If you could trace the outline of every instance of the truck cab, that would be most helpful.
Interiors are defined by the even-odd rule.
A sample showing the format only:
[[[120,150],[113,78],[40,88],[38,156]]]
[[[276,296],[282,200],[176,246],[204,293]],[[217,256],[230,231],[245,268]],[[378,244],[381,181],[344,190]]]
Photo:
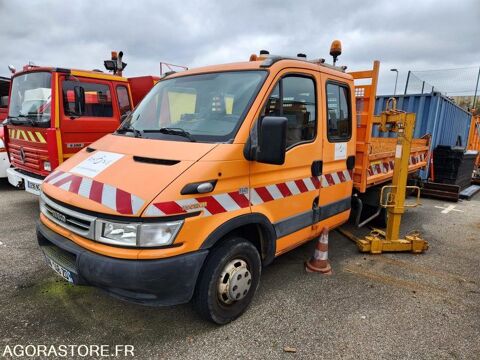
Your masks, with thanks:
[[[79,151],[106,134],[113,132],[120,125],[122,116],[133,109],[134,105],[130,85],[139,79],[148,80],[150,85],[140,91],[140,99],[153,86],[156,79],[152,77],[145,77],[128,79],[121,76],[104,73],[100,71],[91,71],[31,66],[25,66],[23,71],[15,73],[13,77],[5,135],[11,166],[7,171],[8,180],[14,187],[24,187],[26,191],[39,195],[40,182],[59,165]]]
[[[334,229],[349,219],[354,182],[357,130],[354,77],[341,68],[325,64],[323,60],[309,61],[302,57],[286,57],[255,54],[246,62],[200,68],[169,75],[163,78],[127,118],[119,130],[89,145],[63,164],[44,181],[40,198],[41,215],[37,230],[39,244],[49,264],[58,274],[71,283],[97,286],[122,299],[150,305],[171,305],[191,301],[202,317],[222,325],[241,315],[251,302],[260,280],[261,270],[278,256],[318,236],[324,227]]]
[[[6,171],[10,165],[5,145],[5,141],[3,122],[6,118],[8,113],[8,102],[10,83],[10,78],[4,77],[0,77],[0,179],[6,177]]]

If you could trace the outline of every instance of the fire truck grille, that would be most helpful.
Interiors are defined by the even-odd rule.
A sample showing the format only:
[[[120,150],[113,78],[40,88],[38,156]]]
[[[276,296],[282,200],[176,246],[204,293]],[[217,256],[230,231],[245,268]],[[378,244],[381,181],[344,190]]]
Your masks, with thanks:
[[[42,161],[48,158],[48,149],[41,149],[24,146],[23,147],[19,145],[14,143],[10,143],[9,147],[12,163],[15,166],[20,168],[27,169],[42,170]]]

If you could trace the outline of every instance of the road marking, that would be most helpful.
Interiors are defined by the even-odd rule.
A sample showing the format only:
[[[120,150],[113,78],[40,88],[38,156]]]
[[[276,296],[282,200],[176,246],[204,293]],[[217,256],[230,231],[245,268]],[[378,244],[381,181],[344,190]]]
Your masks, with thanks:
[[[447,207],[435,206],[435,208],[442,209],[441,213],[446,214],[447,214],[451,211],[464,212],[463,210],[455,209],[456,205],[450,205]]]

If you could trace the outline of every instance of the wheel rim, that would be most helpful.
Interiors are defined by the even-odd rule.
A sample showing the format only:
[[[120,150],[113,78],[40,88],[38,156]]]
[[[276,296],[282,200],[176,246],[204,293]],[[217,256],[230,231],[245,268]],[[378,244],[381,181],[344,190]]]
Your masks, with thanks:
[[[240,259],[234,259],[227,264],[222,271],[219,278],[217,287],[218,291],[218,297],[221,303],[228,305],[241,300],[248,294],[252,283],[252,275],[246,262]]]

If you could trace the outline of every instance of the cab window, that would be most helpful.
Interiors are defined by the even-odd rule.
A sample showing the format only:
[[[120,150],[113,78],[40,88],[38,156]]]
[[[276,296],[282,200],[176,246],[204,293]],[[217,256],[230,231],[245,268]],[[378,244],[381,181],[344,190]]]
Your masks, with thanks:
[[[281,116],[287,118],[287,148],[291,148],[297,144],[314,140],[317,126],[316,107],[316,97],[315,84],[313,79],[308,77],[295,75],[288,75],[280,80],[270,95],[263,112],[263,116]]]
[[[347,141],[351,138],[352,126],[349,96],[349,87],[345,84],[331,83],[327,83],[326,88],[327,112],[327,137],[330,142],[338,142]]]
[[[110,89],[108,85],[104,84],[84,82],[72,80],[68,80],[63,82],[62,88],[64,108],[65,115],[76,115],[74,89],[77,86],[83,87],[85,94],[85,110],[82,116],[89,117],[113,117],[113,112],[112,101]]]
[[[129,97],[129,93],[127,87],[123,86],[117,86],[116,89],[118,101],[119,111],[120,109],[120,115],[122,115],[129,111],[131,111],[131,106]]]

